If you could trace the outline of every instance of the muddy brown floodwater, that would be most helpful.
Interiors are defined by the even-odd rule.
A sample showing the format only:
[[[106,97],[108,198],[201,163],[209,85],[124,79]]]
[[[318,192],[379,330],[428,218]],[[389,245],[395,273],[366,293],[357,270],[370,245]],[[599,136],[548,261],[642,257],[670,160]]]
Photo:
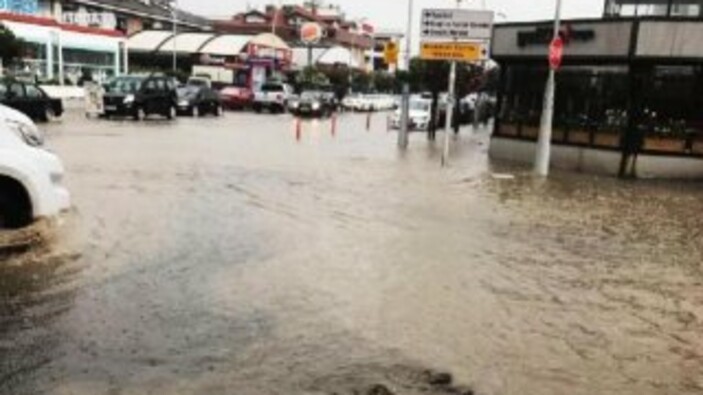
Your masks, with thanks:
[[[131,122],[86,120],[74,114],[48,128],[51,146],[65,161],[77,211],[60,220],[52,240],[0,257],[0,393],[16,395],[248,394],[469,394],[501,395],[522,394],[559,395],[688,395],[703,394],[703,183],[626,182],[577,174],[556,174],[547,181],[534,180],[524,169],[488,163],[486,133],[463,134],[453,143],[451,168],[439,168],[440,142],[428,144],[420,134],[412,135],[411,148],[402,155],[395,148],[395,133],[386,133],[382,116],[375,116],[367,133],[363,116],[343,115],[334,136],[326,122],[305,122],[298,140],[290,117],[231,113],[225,119]]]

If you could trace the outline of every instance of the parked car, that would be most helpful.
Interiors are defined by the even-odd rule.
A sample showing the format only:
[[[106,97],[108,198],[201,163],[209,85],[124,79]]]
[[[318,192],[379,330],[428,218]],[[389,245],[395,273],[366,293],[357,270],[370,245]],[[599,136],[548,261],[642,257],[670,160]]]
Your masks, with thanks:
[[[345,97],[342,101],[342,106],[344,110],[349,111],[356,111],[360,101],[362,98],[360,94],[350,94]]]
[[[42,134],[31,120],[23,114],[4,106],[0,106],[0,229],[15,229],[28,225],[35,219],[54,216],[70,207],[70,194],[62,184],[64,172],[63,164],[56,155],[44,149]]]
[[[199,76],[191,76],[187,81],[186,86],[204,87],[211,88],[213,87],[211,79],[209,77]]]
[[[219,94],[207,86],[189,85],[177,89],[178,93],[178,111],[179,115],[183,114],[198,117],[202,115],[211,114],[217,116],[222,115],[222,103]]]
[[[242,109],[250,107],[253,103],[254,95],[250,89],[242,87],[225,87],[220,92],[220,98],[225,108],[230,109]]]
[[[153,74],[147,76],[137,75],[121,76],[110,81],[105,87],[106,92],[104,96],[104,117],[121,116],[130,116],[137,120],[143,120],[148,116],[154,114],[162,115],[169,119],[175,118],[177,114],[178,95],[174,82],[166,76]]]
[[[337,110],[337,106],[336,99],[333,93],[318,91],[306,91],[301,94],[299,99],[292,100],[289,106],[289,110],[294,114],[300,116],[309,116],[320,117],[329,116]]]
[[[35,84],[7,78],[0,79],[0,104],[13,108],[23,113],[32,119],[38,121],[46,122],[63,114],[64,110],[62,100],[49,97],[44,90]]]
[[[409,106],[409,130],[420,130],[424,131],[428,130],[431,117],[431,109],[432,105],[431,100],[420,98],[411,98]],[[400,129],[401,125],[401,110],[397,109],[391,119],[392,128],[396,129]]]
[[[263,85],[260,91],[255,93],[253,104],[253,108],[255,112],[259,113],[264,110],[268,110],[272,113],[285,112],[289,99],[292,94],[292,90],[289,85],[279,82],[268,82]]]

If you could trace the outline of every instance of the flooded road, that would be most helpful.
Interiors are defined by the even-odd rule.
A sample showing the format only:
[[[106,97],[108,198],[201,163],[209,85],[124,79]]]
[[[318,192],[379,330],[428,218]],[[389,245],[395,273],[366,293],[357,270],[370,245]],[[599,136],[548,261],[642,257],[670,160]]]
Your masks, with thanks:
[[[535,180],[522,169],[488,164],[486,133],[463,134],[453,143],[451,168],[440,169],[441,140],[429,144],[421,134],[413,134],[409,151],[402,154],[395,149],[395,134],[386,132],[383,116],[374,117],[371,131],[365,131],[365,116],[343,114],[334,135],[327,122],[305,121],[299,139],[290,117],[231,113],[224,119],[181,119],[175,124],[155,120],[143,124],[84,120],[75,115],[48,127],[51,147],[63,158],[77,211],[64,220],[55,239],[27,250],[2,255],[0,274],[0,394],[92,395],[97,394],[445,394],[474,393],[490,395],[535,394],[689,395],[703,393],[703,184],[629,182],[571,174],[556,174],[548,181]]]

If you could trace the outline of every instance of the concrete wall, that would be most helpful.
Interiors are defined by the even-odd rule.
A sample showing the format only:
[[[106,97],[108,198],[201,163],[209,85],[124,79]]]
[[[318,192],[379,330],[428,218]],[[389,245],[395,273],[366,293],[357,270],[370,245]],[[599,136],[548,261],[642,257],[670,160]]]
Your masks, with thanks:
[[[620,152],[568,146],[552,145],[552,167],[565,170],[613,176],[617,176],[621,159]],[[667,156],[640,155],[637,164],[637,173],[639,178],[694,179],[703,179],[703,159]],[[536,146],[534,142],[506,138],[492,137],[489,151],[489,155],[492,160],[500,160],[528,165],[532,165],[535,155]]]
[[[648,56],[682,58],[698,58],[703,57],[703,23],[697,22],[689,22],[643,21],[640,25],[638,42],[636,52],[637,56]]]
[[[594,39],[586,41],[573,41],[566,46],[564,52],[565,57],[572,56],[627,56],[629,52],[632,26],[632,22],[570,22],[566,21],[574,30],[592,30],[594,34]],[[522,47],[518,46],[518,32],[534,32],[537,26],[549,28],[551,25],[532,24],[523,26],[495,26],[494,33],[492,55],[496,57],[507,56],[534,56],[547,57],[548,51],[548,45],[527,45]]]
[[[572,146],[552,145],[552,167],[565,170],[606,175],[617,175],[621,157],[619,152],[581,148]],[[529,165],[533,164],[535,156],[536,146],[535,142],[505,138],[492,137],[489,150],[489,157],[494,160],[500,160]]]

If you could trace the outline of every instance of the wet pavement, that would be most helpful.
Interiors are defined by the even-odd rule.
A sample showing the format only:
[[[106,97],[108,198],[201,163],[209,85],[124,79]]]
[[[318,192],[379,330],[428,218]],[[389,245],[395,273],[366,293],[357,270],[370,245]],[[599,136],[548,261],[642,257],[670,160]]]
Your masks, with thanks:
[[[305,121],[298,137],[291,117],[230,113],[223,119],[133,122],[86,120],[75,114],[48,127],[51,147],[63,157],[77,210],[46,229],[43,223],[28,232],[56,235],[23,251],[11,250],[0,257],[0,394],[92,395],[97,394],[456,394],[474,392],[488,395],[531,394],[689,395],[703,393],[703,183],[628,182],[575,174],[555,174],[549,181],[534,180],[524,169],[488,163],[486,132],[464,133],[453,142],[451,167],[440,169],[441,140],[429,144],[421,134],[413,134],[409,151],[400,154],[381,114],[374,117],[368,132],[364,115],[342,115],[333,134],[329,122]]]

